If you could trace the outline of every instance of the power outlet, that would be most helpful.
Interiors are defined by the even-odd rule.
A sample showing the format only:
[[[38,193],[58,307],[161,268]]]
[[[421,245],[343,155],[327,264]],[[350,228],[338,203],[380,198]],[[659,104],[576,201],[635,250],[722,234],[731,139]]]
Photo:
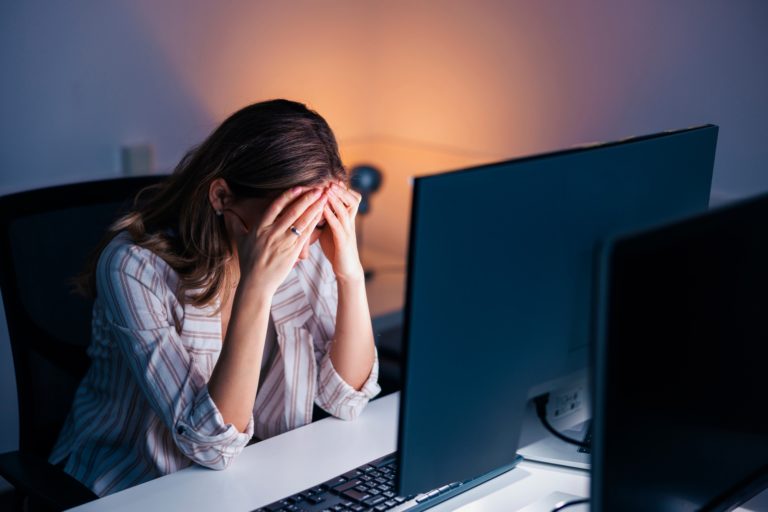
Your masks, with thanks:
[[[580,386],[559,390],[550,394],[549,409],[550,414],[553,419],[559,419],[575,413],[579,411],[583,405],[584,391],[584,386]]]
[[[152,174],[154,169],[154,151],[152,145],[148,144],[138,144],[136,145],[128,145],[121,147],[120,156],[121,170],[124,175],[129,176],[135,176]]]

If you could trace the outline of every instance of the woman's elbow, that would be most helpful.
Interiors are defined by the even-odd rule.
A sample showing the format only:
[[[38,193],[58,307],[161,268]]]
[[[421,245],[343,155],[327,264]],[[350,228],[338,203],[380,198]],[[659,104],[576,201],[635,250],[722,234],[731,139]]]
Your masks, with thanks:
[[[197,453],[191,453],[185,454],[193,463],[214,470],[219,471],[227,469],[237,457],[237,453],[226,453],[221,451],[217,451],[214,453],[207,453],[203,454]]]

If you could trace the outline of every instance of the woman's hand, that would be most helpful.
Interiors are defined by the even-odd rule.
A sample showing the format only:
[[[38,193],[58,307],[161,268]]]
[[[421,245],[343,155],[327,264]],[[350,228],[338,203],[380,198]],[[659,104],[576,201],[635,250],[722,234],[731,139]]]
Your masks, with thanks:
[[[328,201],[323,210],[323,215],[329,228],[324,230],[320,238],[321,246],[326,257],[331,263],[337,279],[341,281],[364,281],[364,274],[357,247],[355,224],[355,219],[362,195],[354,191],[347,189],[342,182],[331,184],[327,192]]]
[[[238,247],[238,254],[240,269],[240,281],[238,288],[245,287],[245,290],[252,290],[270,299],[287,276],[297,259],[302,248],[323,216],[323,210],[327,200],[327,194],[322,189],[312,188],[296,187],[283,193],[267,208],[257,228],[249,230],[238,216],[240,223]],[[232,214],[237,216],[232,210],[224,210]],[[298,229],[298,234],[291,229]]]

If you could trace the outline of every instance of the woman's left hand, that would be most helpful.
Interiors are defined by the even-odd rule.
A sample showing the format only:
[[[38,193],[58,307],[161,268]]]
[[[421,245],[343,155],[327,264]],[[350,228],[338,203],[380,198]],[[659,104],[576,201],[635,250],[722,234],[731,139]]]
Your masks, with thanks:
[[[328,199],[323,215],[326,221],[327,225],[320,238],[321,246],[325,255],[331,263],[337,279],[347,281],[364,280],[363,268],[358,254],[355,225],[355,220],[362,195],[348,188],[342,182],[335,182],[329,187]]]

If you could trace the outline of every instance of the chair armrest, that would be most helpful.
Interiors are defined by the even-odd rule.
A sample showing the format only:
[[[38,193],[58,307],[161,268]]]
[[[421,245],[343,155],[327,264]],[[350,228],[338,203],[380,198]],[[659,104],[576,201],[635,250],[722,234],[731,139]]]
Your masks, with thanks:
[[[54,510],[62,510],[74,507],[99,498],[91,490],[59,468],[47,462],[44,458],[33,454],[15,451],[0,454],[0,475],[15,487],[17,491]]]

